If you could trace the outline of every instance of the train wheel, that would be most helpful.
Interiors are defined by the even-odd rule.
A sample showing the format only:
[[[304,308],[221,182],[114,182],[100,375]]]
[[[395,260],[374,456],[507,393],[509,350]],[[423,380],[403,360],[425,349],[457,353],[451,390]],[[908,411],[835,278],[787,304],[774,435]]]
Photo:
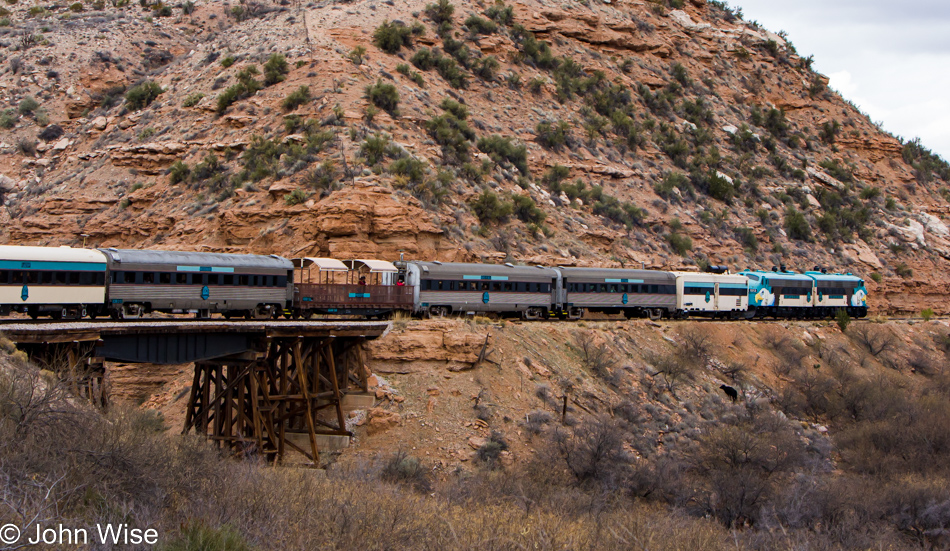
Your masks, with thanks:
[[[429,312],[431,317],[446,317],[449,313],[449,308],[445,306],[433,306],[429,308]]]
[[[305,320],[311,320],[313,316],[313,311],[311,310],[307,310],[302,313],[302,318]]]
[[[663,316],[663,310],[659,308],[649,310],[649,318],[653,321],[660,320]]]

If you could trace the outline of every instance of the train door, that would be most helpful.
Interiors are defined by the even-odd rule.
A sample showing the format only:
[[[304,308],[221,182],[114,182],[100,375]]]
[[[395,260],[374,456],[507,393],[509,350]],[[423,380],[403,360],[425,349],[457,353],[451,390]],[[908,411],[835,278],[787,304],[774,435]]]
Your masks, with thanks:
[[[724,310],[720,301],[720,283],[715,281],[714,286],[714,301],[713,305],[714,311],[719,311]]]

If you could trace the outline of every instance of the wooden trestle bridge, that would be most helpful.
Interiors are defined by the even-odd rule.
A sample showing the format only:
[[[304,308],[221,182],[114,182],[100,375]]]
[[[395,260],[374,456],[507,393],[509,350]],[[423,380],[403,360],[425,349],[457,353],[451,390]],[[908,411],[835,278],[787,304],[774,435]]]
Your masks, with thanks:
[[[385,333],[389,322],[337,321],[184,321],[164,319],[128,322],[75,322],[3,324],[0,331],[41,365],[65,364],[75,393],[104,408],[109,404],[104,384],[104,362],[164,364],[194,364],[194,374],[183,432],[195,431],[236,454],[264,456],[269,461],[281,462],[292,449],[317,464],[319,458],[318,437],[324,435],[347,436],[342,400],[347,392],[367,392],[367,373],[364,367],[361,343]]]

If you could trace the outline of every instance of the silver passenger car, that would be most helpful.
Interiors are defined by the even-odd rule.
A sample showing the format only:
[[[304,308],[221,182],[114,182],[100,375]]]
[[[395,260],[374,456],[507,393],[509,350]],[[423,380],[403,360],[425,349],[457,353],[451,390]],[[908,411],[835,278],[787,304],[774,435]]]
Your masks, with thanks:
[[[564,296],[559,299],[570,318],[580,318],[585,310],[613,314],[622,312],[629,318],[648,315],[652,318],[671,316],[676,308],[676,291],[675,276],[669,272],[648,270],[597,268],[557,268],[561,275]]]
[[[170,313],[195,313],[200,317],[206,317],[212,313],[223,313],[227,317],[238,315],[261,318],[274,316],[287,308],[292,298],[293,263],[289,260],[276,256],[146,250],[101,249],[108,259],[108,288],[106,300],[112,315],[117,318],[140,317],[145,313],[155,311]]]
[[[492,265],[468,263],[452,263],[411,261],[406,264],[406,285],[414,288],[413,304],[415,313],[438,316],[447,315],[454,312],[477,312],[518,313],[526,319],[536,319],[548,316],[553,308],[558,282],[558,273],[554,269],[537,266]]]

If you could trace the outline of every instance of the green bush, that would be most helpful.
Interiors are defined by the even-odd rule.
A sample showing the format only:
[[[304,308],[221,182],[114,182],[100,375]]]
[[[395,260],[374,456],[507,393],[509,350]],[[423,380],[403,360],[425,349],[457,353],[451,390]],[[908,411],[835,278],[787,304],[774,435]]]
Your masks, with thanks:
[[[31,115],[41,106],[33,97],[27,97],[20,101],[18,108],[18,112],[22,115]]]
[[[438,25],[445,23],[451,23],[455,9],[453,4],[447,0],[438,0],[438,2],[432,4],[428,4],[425,8],[426,15]]]
[[[420,70],[427,71],[435,66],[440,56],[436,55],[429,48],[421,48],[410,58],[410,62]]]
[[[234,63],[235,63],[236,59],[233,55],[229,55],[225,57],[224,57],[221,62],[222,67],[227,68],[231,67]]]
[[[491,34],[496,32],[498,28],[496,23],[493,21],[484,19],[474,14],[465,19],[464,25],[474,34]]]
[[[513,211],[516,217],[526,223],[540,224],[545,220],[546,214],[538,207],[533,199],[525,195],[515,194],[511,196]]]
[[[748,227],[736,227],[735,231],[737,239],[742,246],[753,253],[757,252],[758,246],[758,241],[752,229]]]
[[[664,175],[664,179],[654,185],[655,192],[661,197],[667,200],[671,200],[676,196],[672,190],[678,189],[682,195],[692,196],[693,192],[692,185],[689,178],[682,173],[674,172],[669,172]]]
[[[931,308],[927,308],[921,311],[921,316],[924,320],[925,322],[929,322],[933,317],[935,314],[934,310]]]
[[[692,249],[692,242],[689,237],[676,232],[672,232],[667,234],[666,238],[671,247],[678,255],[683,256]]]
[[[380,163],[389,154],[390,146],[390,141],[385,135],[378,134],[365,138],[360,148],[360,154],[369,166],[374,166]]]
[[[347,58],[351,61],[356,65],[361,65],[367,52],[366,48],[362,45],[358,45],[352,50],[347,54]]]
[[[399,95],[395,86],[388,83],[383,83],[381,79],[378,79],[376,84],[365,87],[366,97],[372,104],[388,113],[393,117],[398,116],[398,111]]]
[[[557,151],[561,149],[567,142],[570,128],[567,122],[561,121],[553,123],[545,121],[537,124],[536,129],[536,139],[543,147]]]
[[[163,93],[161,86],[157,83],[153,81],[146,81],[131,88],[126,94],[126,103],[129,109],[135,111],[139,110],[151,104],[157,97]]]
[[[169,169],[169,181],[172,185],[186,181],[191,174],[191,170],[189,166],[181,160],[178,160],[173,163]]]
[[[464,73],[459,67],[455,59],[450,57],[442,56],[437,59],[436,63],[436,67],[440,75],[444,79],[454,88],[459,89],[463,89],[467,88],[467,78]]]
[[[217,528],[213,528],[197,521],[190,521],[183,527],[180,534],[161,546],[162,551],[249,551],[253,549],[239,532],[227,525]]]
[[[564,166],[556,164],[550,167],[549,167],[542,177],[542,182],[546,184],[554,193],[559,193],[561,189],[560,186],[561,182],[569,177],[570,173],[570,169]]]
[[[515,145],[510,139],[495,135],[480,138],[477,143],[479,150],[489,155],[494,162],[499,163],[509,162],[514,166],[524,175],[528,175],[527,156],[527,151],[525,145]]]
[[[478,76],[486,81],[490,81],[494,80],[495,74],[500,66],[500,64],[494,56],[489,55],[479,59],[473,66],[472,71]]]
[[[904,263],[900,262],[894,269],[895,273],[900,277],[905,279],[913,276],[913,270]]]
[[[795,207],[790,205],[787,209],[785,217],[785,227],[789,237],[797,240],[808,241],[812,238],[809,224],[803,213],[796,210]]]
[[[503,221],[513,212],[513,204],[500,200],[496,194],[490,191],[484,191],[475,199],[471,203],[472,209],[476,216],[482,224],[491,224]]]
[[[846,332],[847,328],[851,321],[851,319],[847,312],[845,308],[839,308],[836,314],[835,321],[842,333]]]
[[[374,31],[373,38],[373,43],[379,48],[387,53],[394,54],[398,52],[401,48],[410,46],[412,33],[410,28],[400,22],[391,22],[386,20]]]
[[[494,4],[485,10],[485,15],[500,25],[511,25],[513,18],[513,9],[511,6],[507,6],[502,0],[496,0]]]
[[[425,174],[426,164],[422,161],[408,156],[396,160],[390,164],[388,169],[390,173],[398,175],[405,176],[410,182],[417,183],[422,182]]]
[[[74,12],[80,12],[84,11],[83,3],[79,2],[75,2],[69,6],[69,9]]]
[[[878,272],[872,272],[870,275],[871,279],[877,283],[881,283],[883,280],[883,275]]]
[[[13,128],[16,124],[18,117],[17,113],[12,109],[5,109],[0,115],[0,128],[9,129]]]
[[[602,189],[598,186],[591,188],[590,192],[585,194],[582,186],[578,186],[577,193],[583,195],[586,201],[594,200],[592,209],[594,213],[626,226],[628,229],[641,224],[646,212],[642,209],[628,202],[622,202],[614,197],[602,194]],[[566,185],[564,190],[570,198],[572,194],[570,189]]]
[[[309,198],[309,194],[307,194],[304,190],[300,189],[294,189],[291,193],[284,195],[284,200],[286,205],[292,206],[304,203]]]
[[[286,79],[286,75],[289,71],[288,63],[282,54],[272,54],[264,66],[264,85],[269,86],[279,83]]]
[[[282,102],[282,106],[285,111],[291,111],[302,105],[310,100],[310,91],[308,86],[302,85],[286,97]]]
[[[426,122],[425,127],[428,134],[442,147],[443,161],[447,164],[463,164],[469,160],[469,147],[471,140],[475,140],[475,132],[471,129],[466,121],[468,115],[466,107],[452,100],[447,98],[440,104],[445,113]]]
[[[255,77],[260,74],[256,66],[251,65],[242,70],[236,75],[238,83],[231,86],[218,96],[217,111],[221,115],[230,105],[239,100],[251,96],[264,87]]]
[[[183,102],[183,107],[192,107],[198,104],[205,96],[203,93],[193,93],[186,97],[186,98]]]

